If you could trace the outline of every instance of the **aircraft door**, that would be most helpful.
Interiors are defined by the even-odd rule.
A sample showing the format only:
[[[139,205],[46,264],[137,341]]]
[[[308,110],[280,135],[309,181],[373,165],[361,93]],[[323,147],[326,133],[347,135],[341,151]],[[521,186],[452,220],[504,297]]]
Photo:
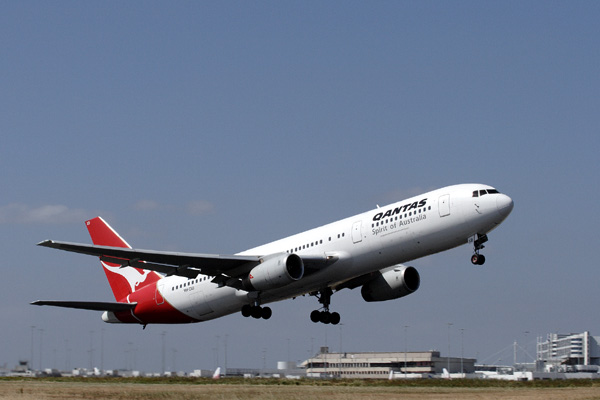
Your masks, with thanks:
[[[450,195],[446,194],[447,195],[440,196],[438,203],[439,214],[441,218],[442,217],[450,215],[450,203],[449,199]]]
[[[357,221],[353,223],[352,230],[352,238],[354,244],[358,243],[362,241],[362,221]]]
[[[164,283],[161,283],[156,286],[155,296],[155,300],[157,305],[161,305],[164,303],[164,299],[162,295],[162,293],[164,290]]]

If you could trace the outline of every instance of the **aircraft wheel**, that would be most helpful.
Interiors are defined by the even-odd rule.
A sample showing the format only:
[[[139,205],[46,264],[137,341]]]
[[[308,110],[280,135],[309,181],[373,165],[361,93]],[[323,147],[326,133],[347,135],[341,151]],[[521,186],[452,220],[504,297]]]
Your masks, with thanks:
[[[255,306],[256,307],[252,307],[251,312],[252,317],[256,319],[258,319],[262,318],[262,311],[261,307]]]
[[[320,318],[321,314],[318,310],[311,311],[310,318],[312,322],[316,323],[320,322]]]
[[[475,265],[483,265],[485,262],[485,256],[481,254],[473,254],[471,258],[471,262]]]
[[[242,307],[241,312],[244,317],[249,317],[251,314],[251,306],[246,304]]]
[[[331,317],[332,319],[331,313],[325,311],[321,313],[321,322],[325,324],[327,324],[331,323]]]
[[[332,312],[334,313],[331,313],[331,319],[330,321],[332,325],[338,325],[341,319],[340,314],[336,312]]]
[[[263,307],[261,311],[262,317],[263,319],[268,320],[272,315],[272,310],[269,308],[271,307]]]

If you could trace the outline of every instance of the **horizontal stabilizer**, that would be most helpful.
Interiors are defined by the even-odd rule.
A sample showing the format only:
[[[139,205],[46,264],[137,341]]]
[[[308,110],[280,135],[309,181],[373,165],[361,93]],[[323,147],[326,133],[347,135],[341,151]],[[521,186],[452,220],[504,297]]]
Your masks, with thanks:
[[[137,303],[102,302],[78,301],[45,301],[40,300],[29,303],[33,305],[44,306],[44,305],[60,307],[80,309],[100,311],[112,311],[110,312],[127,311],[131,310],[136,307]]]

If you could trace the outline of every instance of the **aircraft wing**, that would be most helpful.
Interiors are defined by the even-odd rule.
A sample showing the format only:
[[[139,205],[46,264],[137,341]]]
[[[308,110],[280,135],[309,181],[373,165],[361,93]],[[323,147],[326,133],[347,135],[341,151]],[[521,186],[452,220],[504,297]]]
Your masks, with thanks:
[[[123,311],[128,311],[134,309],[138,303],[101,302],[77,301],[43,301],[39,300],[31,303],[32,305],[45,306],[45,305],[69,308],[81,309],[99,311],[110,311],[114,312]]]
[[[37,244],[41,246],[90,255],[99,256],[102,261],[120,265],[124,267],[129,266],[137,268],[155,271],[168,275],[175,275],[193,278],[200,274],[214,276],[225,275],[229,277],[239,277],[248,272],[261,261],[259,256],[252,256],[220,255],[156,251],[104,246],[46,240]]]
[[[131,267],[159,272],[168,276],[175,275],[193,279],[201,274],[215,277],[212,281],[223,286],[228,286],[241,289],[241,278],[245,277],[253,268],[261,262],[261,257],[246,255],[223,255],[171,252],[94,245],[46,240],[37,244],[41,246],[84,254],[98,256],[102,261],[126,267]],[[306,255],[301,257],[305,267],[305,276],[319,271],[337,261],[341,257],[337,252],[318,255]]]

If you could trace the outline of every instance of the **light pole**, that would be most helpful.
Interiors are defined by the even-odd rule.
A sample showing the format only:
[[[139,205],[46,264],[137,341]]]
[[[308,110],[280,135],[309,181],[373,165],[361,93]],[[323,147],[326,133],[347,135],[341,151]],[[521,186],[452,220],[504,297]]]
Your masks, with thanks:
[[[407,329],[410,327],[407,325],[404,326],[405,336],[405,350],[404,354],[405,358],[404,366],[404,370],[405,380],[407,377]]]
[[[161,364],[162,370],[162,375],[164,376],[166,371],[165,370],[165,337],[166,333],[164,330],[161,334],[162,346],[162,366]]]
[[[314,337],[311,337],[311,343],[310,358],[310,364],[311,374],[313,371],[312,372],[313,367],[313,360],[315,356],[314,351]]]
[[[93,368],[94,360],[94,349],[93,345],[94,339],[94,332],[92,329],[90,332],[90,347],[89,351],[90,357],[90,371],[94,372],[93,371],[94,367]]]
[[[527,336],[530,332],[529,331],[525,331],[524,333],[525,337],[525,342],[524,349],[526,362],[529,362],[529,354],[527,350],[528,343],[527,339],[528,340]]]
[[[34,359],[34,331],[36,327],[33,324],[31,327],[31,354],[30,358],[29,369],[33,371],[34,367],[33,363]]]
[[[342,377],[342,362],[343,342],[343,332],[342,330],[343,324],[339,323],[340,336],[340,340],[339,338],[340,343],[339,345],[340,347],[338,361],[339,378],[341,379]]]
[[[343,351],[343,333],[342,328],[344,324],[341,323],[337,326],[339,326],[340,332],[340,355]]]
[[[452,323],[447,323],[448,327],[448,348],[447,361],[447,365],[448,373],[450,373],[450,327],[454,324]]]
[[[177,369],[176,365],[176,361],[177,349],[173,348],[171,349],[172,355],[172,366],[171,364],[172,371],[176,373]]]
[[[464,328],[462,328],[460,329],[461,333],[461,374],[464,373],[463,362],[464,354]]]
[[[68,371],[70,368],[69,349],[68,339],[65,339],[65,371]]]
[[[228,334],[225,334],[224,339],[224,370],[222,375],[226,375],[227,373],[227,367],[228,355],[227,350],[228,338]]]
[[[216,335],[216,348],[215,352],[216,360],[216,366],[218,369],[219,365],[219,346],[220,336],[218,335]]]
[[[100,353],[101,351],[100,367],[101,373],[103,376],[104,372],[104,328],[101,328],[101,346]]]
[[[42,363],[43,345],[43,335],[44,329],[42,328],[39,329],[40,337],[40,346],[39,353],[40,351],[39,362],[39,369],[41,372],[42,368]]]

